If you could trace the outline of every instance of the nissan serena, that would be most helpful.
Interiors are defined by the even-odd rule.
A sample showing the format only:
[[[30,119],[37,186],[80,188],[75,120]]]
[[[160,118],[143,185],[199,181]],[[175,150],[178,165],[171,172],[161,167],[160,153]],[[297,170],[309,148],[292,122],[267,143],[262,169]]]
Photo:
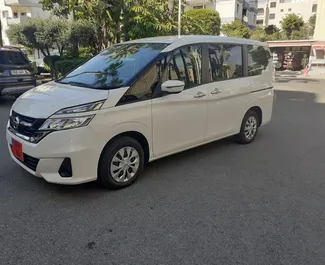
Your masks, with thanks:
[[[267,44],[251,40],[212,36],[183,36],[181,37],[161,37],[137,40],[111,46],[60,79],[37,87],[28,91],[18,98],[12,107],[7,127],[7,139],[9,151],[14,161],[30,173],[51,183],[68,184],[76,184],[98,180],[106,187],[116,189],[128,186],[138,178],[146,163],[185,150],[233,135],[240,144],[247,144],[253,142],[260,127],[271,120],[274,93],[273,88],[274,79],[272,58]]]

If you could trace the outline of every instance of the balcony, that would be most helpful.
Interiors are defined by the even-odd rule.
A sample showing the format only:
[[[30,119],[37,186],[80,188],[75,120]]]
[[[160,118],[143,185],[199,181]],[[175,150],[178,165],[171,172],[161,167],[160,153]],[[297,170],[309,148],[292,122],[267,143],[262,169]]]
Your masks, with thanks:
[[[7,18],[7,24],[9,25],[18,24],[26,22],[31,18],[27,16],[22,16],[18,18]]]
[[[31,6],[29,5],[34,4],[32,0],[4,0],[5,5],[10,6],[20,5],[25,6]]]

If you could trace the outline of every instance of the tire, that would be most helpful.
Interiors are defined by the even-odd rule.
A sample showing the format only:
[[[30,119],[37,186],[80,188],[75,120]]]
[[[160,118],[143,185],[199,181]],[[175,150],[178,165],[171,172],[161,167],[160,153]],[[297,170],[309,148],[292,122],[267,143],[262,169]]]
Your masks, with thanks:
[[[105,187],[111,189],[119,189],[124,188],[132,184],[139,176],[143,170],[144,164],[144,151],[140,143],[134,139],[130,137],[121,136],[105,147],[100,159],[98,171],[98,179],[101,184]]]
[[[252,142],[253,142],[257,135],[259,127],[259,118],[256,112],[252,110],[249,110],[245,115],[242,122],[240,132],[235,137],[237,142],[241,144],[248,144]]]

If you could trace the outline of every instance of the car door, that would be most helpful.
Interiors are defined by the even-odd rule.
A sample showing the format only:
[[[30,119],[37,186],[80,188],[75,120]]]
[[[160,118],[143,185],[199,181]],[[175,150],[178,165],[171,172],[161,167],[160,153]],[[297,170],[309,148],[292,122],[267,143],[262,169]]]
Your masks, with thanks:
[[[207,103],[208,93],[207,88],[202,81],[202,45],[192,45],[183,47],[174,51],[166,68],[163,81],[172,80],[177,80],[184,81],[185,87],[182,92],[175,94],[162,94],[152,100],[153,146],[155,157],[159,157],[197,145],[205,141],[207,110]]]
[[[211,140],[224,137],[235,133],[239,130],[243,116],[245,113],[246,102],[249,101],[248,91],[250,90],[250,83],[248,78],[244,77],[243,66],[243,47],[238,44],[208,44],[209,68],[209,76],[211,80],[209,88],[209,95],[207,121],[207,125],[206,140]]]

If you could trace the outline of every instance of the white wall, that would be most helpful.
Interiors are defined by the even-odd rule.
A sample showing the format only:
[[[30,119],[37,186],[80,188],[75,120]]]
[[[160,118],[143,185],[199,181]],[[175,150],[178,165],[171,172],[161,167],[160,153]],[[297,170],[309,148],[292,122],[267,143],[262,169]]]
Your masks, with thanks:
[[[298,15],[303,17],[304,21],[308,22],[309,18],[316,12],[312,12],[312,10],[313,4],[317,4],[317,0],[304,0],[282,3],[281,4],[279,0],[269,0],[268,6],[269,10],[268,19],[268,23],[264,24],[267,26],[268,25],[274,25],[278,27],[279,28],[281,28],[280,22],[287,14],[291,14],[294,13]],[[275,3],[273,2],[277,3],[275,8],[271,7],[271,3]],[[271,17],[273,13],[275,16],[274,20]]]

